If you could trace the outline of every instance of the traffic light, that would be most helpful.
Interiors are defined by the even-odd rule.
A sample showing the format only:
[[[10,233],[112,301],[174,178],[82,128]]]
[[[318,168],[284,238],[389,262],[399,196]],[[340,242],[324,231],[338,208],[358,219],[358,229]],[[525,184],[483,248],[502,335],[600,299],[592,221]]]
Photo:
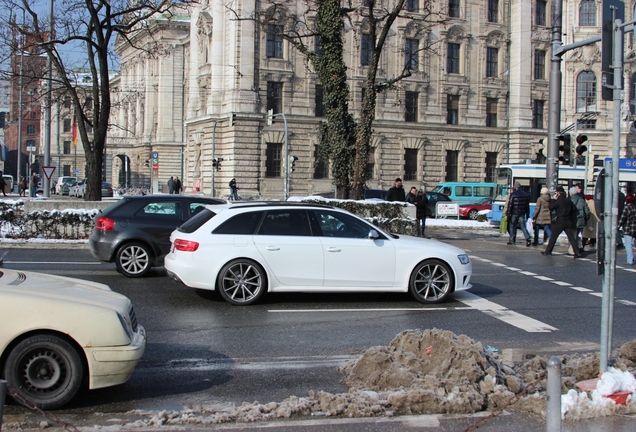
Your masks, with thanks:
[[[217,168],[216,169],[217,171],[221,169],[221,162],[225,159],[221,158],[215,158],[217,159],[213,159],[213,166]]]
[[[235,113],[231,113],[230,120],[231,126],[235,126],[236,122],[236,115]]]
[[[571,143],[571,138],[570,134],[563,134],[556,137],[563,143],[559,147],[559,160],[563,165],[569,165],[573,163],[571,159],[571,155],[573,151]]]
[[[585,164],[585,156],[583,156],[583,153],[587,152],[588,148],[584,143],[588,141],[588,137],[586,135],[582,135],[578,134],[576,138],[577,145],[575,149],[576,159],[576,163]]]
[[[145,167],[149,168],[150,166],[150,160],[145,160]]]
[[[289,161],[290,171],[293,172],[295,171],[295,162],[299,159],[297,158],[299,157],[290,155],[289,157]]]
[[[272,125],[274,122],[273,109],[269,109],[267,112],[267,121],[266,119],[267,126],[272,126]]]

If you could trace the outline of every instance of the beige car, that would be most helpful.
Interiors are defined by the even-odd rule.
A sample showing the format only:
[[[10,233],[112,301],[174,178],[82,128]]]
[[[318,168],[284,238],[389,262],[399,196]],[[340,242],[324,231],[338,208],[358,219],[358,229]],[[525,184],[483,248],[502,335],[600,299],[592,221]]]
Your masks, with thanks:
[[[32,402],[42,409],[56,409],[70,402],[83,386],[94,389],[117,385],[126,382],[143,354],[146,346],[146,336],[144,328],[138,324],[131,301],[126,297],[113,291],[106,285],[72,278],[0,268],[0,315],[2,322],[0,329],[0,375],[17,394],[17,398],[23,398]]]

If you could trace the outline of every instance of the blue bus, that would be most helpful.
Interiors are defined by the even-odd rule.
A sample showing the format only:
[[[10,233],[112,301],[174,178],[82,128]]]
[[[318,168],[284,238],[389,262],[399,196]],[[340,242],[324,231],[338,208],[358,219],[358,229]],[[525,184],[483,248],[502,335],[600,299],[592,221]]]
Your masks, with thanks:
[[[547,187],[546,176],[546,164],[510,164],[497,167],[496,193],[491,212],[486,215],[492,225],[498,225],[501,219],[505,202],[514,182],[519,182],[523,190],[530,194],[530,216],[534,214],[535,204],[543,187]],[[573,167],[560,165],[558,171],[558,186],[562,186],[566,191],[576,184],[587,184],[588,190],[583,191],[587,194],[592,194],[594,182],[602,167],[593,167],[590,181],[585,182],[587,169],[583,166]],[[631,191],[636,184],[636,170],[625,169],[619,171],[619,183]]]

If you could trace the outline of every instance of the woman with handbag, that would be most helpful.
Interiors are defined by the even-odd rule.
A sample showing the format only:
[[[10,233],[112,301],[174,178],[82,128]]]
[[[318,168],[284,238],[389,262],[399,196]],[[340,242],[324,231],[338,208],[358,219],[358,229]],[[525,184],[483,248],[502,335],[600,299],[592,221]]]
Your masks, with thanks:
[[[533,216],[534,234],[533,246],[538,246],[539,230],[543,228],[544,234],[544,243],[546,234],[548,239],[551,235],[551,229],[552,215],[549,207],[550,205],[549,201],[550,199],[549,190],[545,187],[541,189],[541,194],[537,200]]]

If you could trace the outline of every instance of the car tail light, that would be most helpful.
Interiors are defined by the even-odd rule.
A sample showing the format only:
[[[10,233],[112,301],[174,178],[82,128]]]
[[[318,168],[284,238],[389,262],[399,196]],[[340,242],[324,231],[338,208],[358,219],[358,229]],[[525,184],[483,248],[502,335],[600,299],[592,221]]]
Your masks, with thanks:
[[[96,230],[105,231],[110,231],[114,229],[115,225],[115,221],[106,217],[101,217],[96,220],[95,228]]]
[[[197,250],[199,246],[198,242],[191,241],[180,239],[176,239],[174,242],[174,249],[185,252],[193,252]]]

